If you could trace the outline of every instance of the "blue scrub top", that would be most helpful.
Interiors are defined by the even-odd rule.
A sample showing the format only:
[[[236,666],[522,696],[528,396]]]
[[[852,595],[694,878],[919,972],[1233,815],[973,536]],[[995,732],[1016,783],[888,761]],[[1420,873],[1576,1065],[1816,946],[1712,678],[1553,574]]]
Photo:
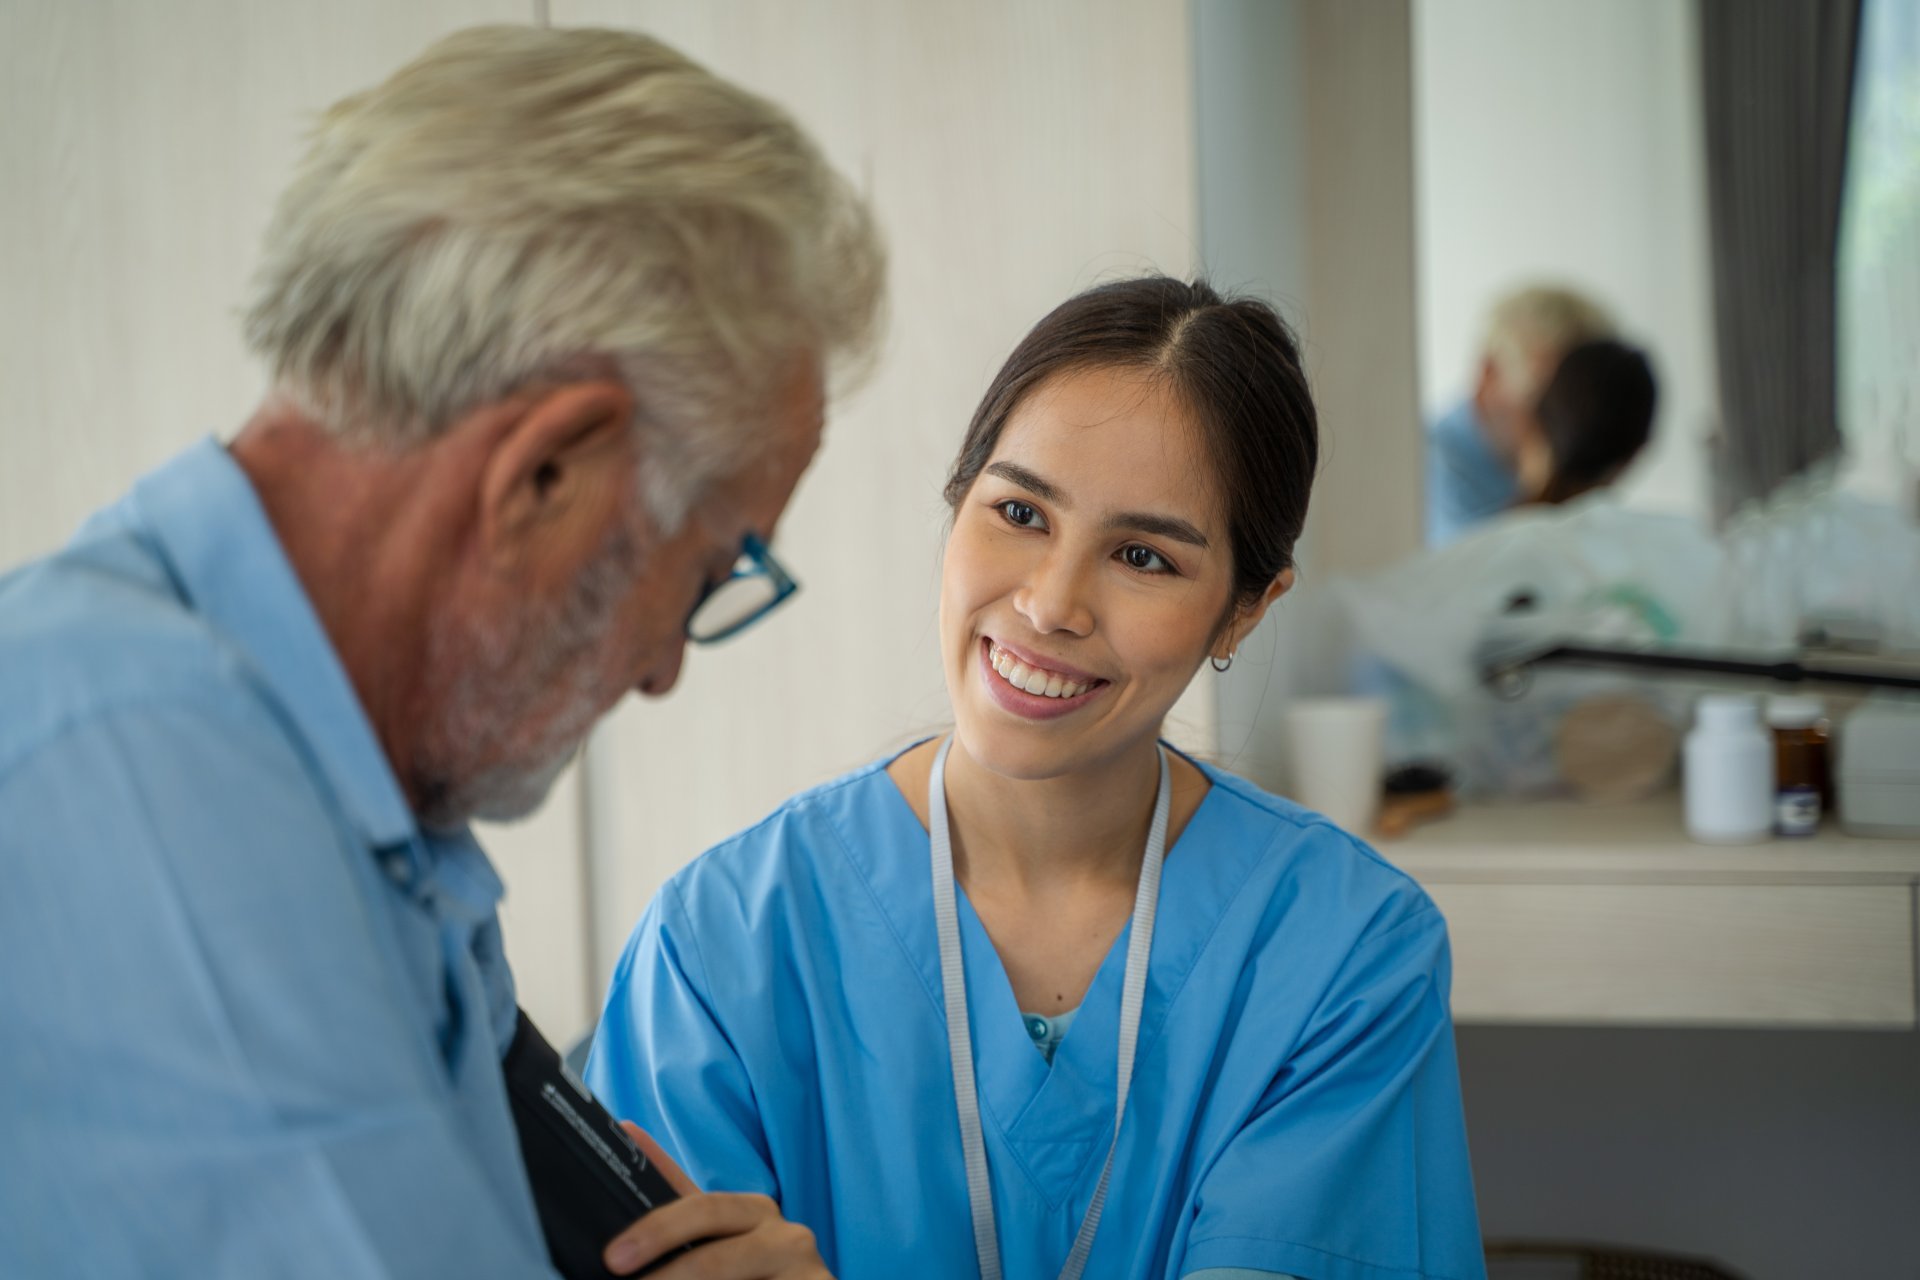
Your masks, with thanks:
[[[1444,920],[1415,882],[1326,820],[1203,764],[1212,787],[1167,858],[1132,1089],[1088,1276],[1180,1278],[1211,1268],[1246,1268],[1324,1280],[1402,1280],[1483,1276],[1448,1005],[1449,961]],[[926,832],[879,762],[793,799],[760,824],[709,852],[667,883],[639,924],[616,971],[587,1075],[611,1111],[642,1124],[708,1189],[765,1193],[816,1233],[824,1260],[840,1280],[897,1277],[909,1263],[917,1280],[978,1275],[947,1043]],[[962,891],[959,908],[981,1112],[1007,1280],[1055,1280],[1090,1200],[1112,1132],[1117,1019],[1128,936],[1116,939],[1051,1064],[1035,1051],[996,951]]]

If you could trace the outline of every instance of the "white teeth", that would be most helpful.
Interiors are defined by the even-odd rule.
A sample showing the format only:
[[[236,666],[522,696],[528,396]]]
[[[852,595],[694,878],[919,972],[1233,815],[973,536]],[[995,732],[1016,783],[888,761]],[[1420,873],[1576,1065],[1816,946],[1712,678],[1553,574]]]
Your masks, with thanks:
[[[1059,698],[1073,698],[1086,691],[1092,685],[1075,682],[1058,673],[1030,667],[996,645],[990,645],[989,662],[993,669],[1010,684],[1032,695]]]

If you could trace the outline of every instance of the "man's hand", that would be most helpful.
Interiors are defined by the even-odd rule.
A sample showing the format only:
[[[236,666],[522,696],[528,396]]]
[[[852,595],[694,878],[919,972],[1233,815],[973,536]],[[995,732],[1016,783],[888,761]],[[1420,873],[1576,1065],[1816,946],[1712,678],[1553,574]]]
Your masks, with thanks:
[[[623,1128],[652,1163],[656,1165],[682,1198],[646,1215],[610,1242],[603,1255],[607,1268],[617,1275],[629,1275],[680,1246],[698,1244],[695,1252],[679,1258],[654,1273],[654,1280],[833,1280],[816,1249],[812,1232],[803,1226],[785,1221],[774,1201],[762,1195],[705,1194],[643,1130],[623,1120]]]

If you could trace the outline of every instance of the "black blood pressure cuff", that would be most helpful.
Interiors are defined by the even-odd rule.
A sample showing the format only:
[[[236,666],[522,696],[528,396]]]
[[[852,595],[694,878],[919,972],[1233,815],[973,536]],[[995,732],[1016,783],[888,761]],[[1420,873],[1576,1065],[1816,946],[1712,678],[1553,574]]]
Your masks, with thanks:
[[[678,1197],[674,1190],[607,1111],[564,1068],[560,1057],[521,1010],[514,1037],[502,1064],[522,1155],[551,1261],[565,1280],[607,1280],[612,1274],[602,1264],[602,1252],[613,1238],[650,1210]]]

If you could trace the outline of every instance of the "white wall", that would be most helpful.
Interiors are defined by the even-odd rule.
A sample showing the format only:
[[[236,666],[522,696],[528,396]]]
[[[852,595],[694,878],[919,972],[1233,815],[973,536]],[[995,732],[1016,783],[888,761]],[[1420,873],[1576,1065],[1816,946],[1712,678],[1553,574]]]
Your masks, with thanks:
[[[1706,515],[1704,447],[1716,409],[1705,181],[1694,6],[1670,0],[1415,0],[1413,7],[1421,399],[1429,414],[1443,409],[1469,390],[1485,308],[1498,293],[1538,278],[1561,279],[1588,290],[1612,308],[1630,339],[1650,347],[1662,384],[1656,441],[1623,484],[1635,504]]]
[[[742,0],[724,5],[553,0],[555,23],[641,26],[788,107],[870,194],[891,246],[891,322],[877,378],[830,414],[825,446],[779,530],[779,550],[804,585],[795,603],[762,627],[718,649],[693,651],[680,687],[662,702],[628,703],[597,736],[590,754],[596,972],[604,976],[657,885],[706,846],[757,820],[788,795],[942,727],[946,716],[935,627],[936,581],[945,514],[938,490],[969,416],[992,373],[1026,328],[1072,291],[1116,274],[1189,268],[1195,238],[1187,11],[1177,0],[899,4],[881,0]],[[1181,741],[1210,750],[1213,736],[1210,699],[1189,697]]]
[[[9,0],[0,12],[0,341],[0,563],[9,564],[58,544],[88,511],[113,499],[133,477],[202,435],[231,432],[256,401],[263,380],[238,341],[237,310],[272,200],[290,169],[305,119],[335,98],[386,73],[402,58],[445,31],[474,22],[525,19],[526,0],[428,0],[396,7],[373,0],[264,6],[231,0],[155,5],[136,0]]]
[[[1330,632],[1316,623],[1331,576],[1381,567],[1419,549],[1423,460],[1417,392],[1409,14],[1406,0],[1204,0],[1195,8],[1200,209],[1206,269],[1219,283],[1265,295],[1296,325],[1319,416],[1321,455],[1307,526],[1297,549],[1300,582],[1246,641],[1231,671],[1219,681],[1220,761],[1263,786],[1285,793],[1289,764],[1280,719],[1294,694],[1331,691],[1317,686],[1341,661],[1325,653]]]

